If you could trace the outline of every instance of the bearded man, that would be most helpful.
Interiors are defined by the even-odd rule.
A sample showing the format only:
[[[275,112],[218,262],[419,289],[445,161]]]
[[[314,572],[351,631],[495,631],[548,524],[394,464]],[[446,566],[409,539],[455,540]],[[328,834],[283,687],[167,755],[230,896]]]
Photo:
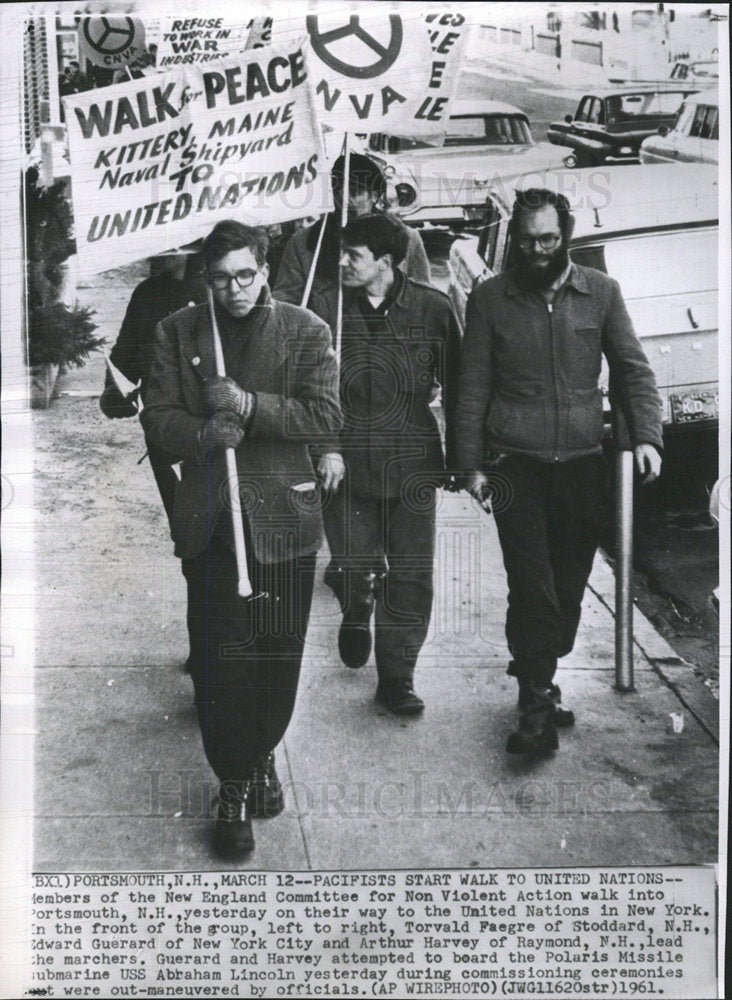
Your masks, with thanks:
[[[568,251],[574,223],[567,198],[550,190],[534,188],[517,193],[509,233],[517,251],[518,265],[478,285],[468,300],[454,427],[457,464],[465,472],[467,489],[488,510],[496,478],[508,503],[495,516],[509,586],[506,636],[511,657],[508,673],[518,679],[520,723],[505,747],[508,753],[545,753],[558,748],[557,726],[573,725],[574,713],[558,707],[562,695],[554,680],[558,659],[572,651],[580,619],[581,602],[596,551],[609,483],[601,446],[603,431],[603,400],[598,383],[603,353],[608,362],[613,393],[624,417],[642,482],[651,482],[660,474],[662,442],[662,406],[652,371],[634,331],[617,282],[600,271],[572,263]]]

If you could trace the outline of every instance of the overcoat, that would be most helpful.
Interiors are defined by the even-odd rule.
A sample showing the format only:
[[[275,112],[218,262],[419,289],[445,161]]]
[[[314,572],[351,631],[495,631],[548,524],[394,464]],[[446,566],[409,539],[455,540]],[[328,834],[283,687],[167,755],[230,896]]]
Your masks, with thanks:
[[[245,390],[256,394],[256,407],[245,436],[236,451],[239,493],[255,556],[262,563],[280,562],[317,551],[322,537],[322,518],[309,446],[314,445],[320,452],[329,450],[340,426],[338,371],[327,324],[306,309],[273,300],[266,288],[263,303],[251,310],[246,337],[225,352],[226,373]],[[220,517],[228,516],[229,496],[224,450],[202,454],[198,436],[211,416],[206,397],[206,380],[216,374],[210,317],[207,304],[182,309],[158,324],[153,362],[141,421],[148,436],[156,445],[181,460],[181,478],[175,493],[171,531],[177,556],[190,559],[204,550]]]

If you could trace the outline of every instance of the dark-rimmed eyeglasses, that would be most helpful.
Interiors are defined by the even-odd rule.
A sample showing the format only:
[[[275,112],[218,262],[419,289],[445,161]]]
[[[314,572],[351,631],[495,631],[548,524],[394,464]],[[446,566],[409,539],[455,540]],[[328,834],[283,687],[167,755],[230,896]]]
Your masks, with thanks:
[[[223,291],[228,290],[233,280],[240,289],[249,288],[253,283],[260,270],[259,268],[255,270],[249,269],[244,269],[232,274],[228,274],[224,272],[215,272],[211,274],[211,281],[213,286],[216,290]]]
[[[555,248],[561,240],[561,235],[551,234],[545,234],[537,237],[524,237],[516,241],[519,247],[524,250],[533,248],[536,243],[544,250],[551,250]]]

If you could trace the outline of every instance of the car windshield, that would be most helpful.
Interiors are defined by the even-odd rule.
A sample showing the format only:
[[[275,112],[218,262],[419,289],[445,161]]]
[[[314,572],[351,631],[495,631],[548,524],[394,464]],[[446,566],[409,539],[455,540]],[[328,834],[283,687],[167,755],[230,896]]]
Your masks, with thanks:
[[[527,121],[522,116],[500,115],[463,115],[449,118],[445,142],[445,146],[469,145],[490,145],[531,144],[531,137]]]
[[[618,281],[625,298],[631,300],[713,290],[717,288],[717,229],[676,231],[665,233],[642,234],[609,240],[602,245],[577,247],[572,256],[576,262],[604,270]]]
[[[678,92],[656,93],[632,93],[608,97],[606,104],[609,124],[618,121],[641,115],[674,114],[683,100],[684,95]]]
[[[476,114],[449,117],[444,146],[474,146],[532,145],[532,139],[528,122],[523,115]],[[436,148],[433,144],[423,141],[391,136],[380,133],[371,134],[369,145],[371,150],[394,153],[426,148]]]

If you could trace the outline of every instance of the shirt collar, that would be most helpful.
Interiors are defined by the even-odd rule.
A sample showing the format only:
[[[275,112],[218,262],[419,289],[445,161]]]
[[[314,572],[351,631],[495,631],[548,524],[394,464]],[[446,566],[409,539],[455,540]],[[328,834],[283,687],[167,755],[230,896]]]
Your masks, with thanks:
[[[554,292],[558,291],[568,280],[572,272],[573,266],[571,260],[569,260],[565,269],[555,280],[550,286],[550,290]]]

